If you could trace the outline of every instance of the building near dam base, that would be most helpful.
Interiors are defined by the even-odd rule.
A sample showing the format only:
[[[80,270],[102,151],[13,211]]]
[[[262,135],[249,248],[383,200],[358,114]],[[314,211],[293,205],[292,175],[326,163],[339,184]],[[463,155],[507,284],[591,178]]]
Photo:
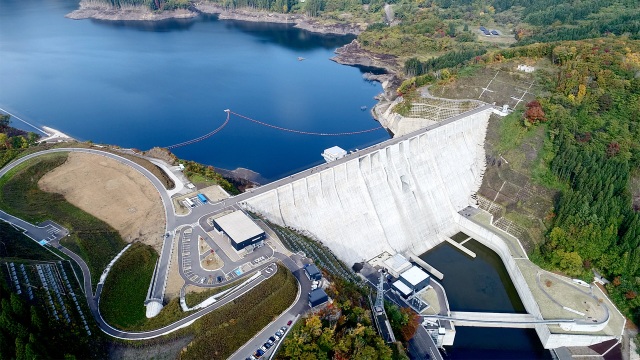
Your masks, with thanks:
[[[215,229],[226,235],[229,239],[232,246],[238,251],[239,251],[250,245],[256,244],[262,242],[266,237],[265,232],[258,226],[242,211],[235,211],[231,213],[215,219],[213,221]]]
[[[393,277],[398,278],[401,273],[411,268],[412,266],[411,262],[402,255],[398,253],[383,261],[383,264],[385,268]]]
[[[407,299],[421,290],[429,286],[430,284],[430,276],[417,266],[411,266],[410,268],[399,275],[398,280],[392,283],[392,288],[397,292],[405,299]]]
[[[429,286],[430,282],[430,276],[425,272],[416,266],[412,266],[409,270],[406,271],[401,274],[398,281],[404,283],[411,291],[415,293]]]

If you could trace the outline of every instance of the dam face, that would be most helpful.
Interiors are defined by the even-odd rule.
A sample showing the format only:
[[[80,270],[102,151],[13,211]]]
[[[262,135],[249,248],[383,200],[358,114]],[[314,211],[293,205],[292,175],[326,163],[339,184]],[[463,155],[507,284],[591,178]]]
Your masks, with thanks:
[[[318,172],[249,199],[243,204],[247,209],[261,214],[276,224],[306,231],[325,244],[347,264],[370,259],[384,251],[423,253],[441,242],[438,234],[452,232],[458,211],[476,202],[470,197],[480,188],[485,167],[484,141],[491,108],[483,108],[463,117],[426,128],[423,132],[391,144],[383,143],[362,151],[363,155],[337,165],[323,165]]]

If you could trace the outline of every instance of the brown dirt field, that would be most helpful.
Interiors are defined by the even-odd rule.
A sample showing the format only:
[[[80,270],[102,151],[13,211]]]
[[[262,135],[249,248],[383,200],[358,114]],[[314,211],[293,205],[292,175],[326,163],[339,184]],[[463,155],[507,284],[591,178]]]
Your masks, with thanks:
[[[117,230],[125,241],[132,242],[137,240],[151,246],[160,254],[165,223],[164,212],[159,195],[154,187],[142,174],[131,168],[112,159],[92,154],[70,153],[67,160],[64,164],[45,175],[38,184],[43,191],[58,193],[62,194],[67,201],[107,223]]]
[[[224,267],[224,263],[220,257],[215,253],[212,253],[200,262],[203,269],[208,270],[216,270],[222,268],[223,265]]]

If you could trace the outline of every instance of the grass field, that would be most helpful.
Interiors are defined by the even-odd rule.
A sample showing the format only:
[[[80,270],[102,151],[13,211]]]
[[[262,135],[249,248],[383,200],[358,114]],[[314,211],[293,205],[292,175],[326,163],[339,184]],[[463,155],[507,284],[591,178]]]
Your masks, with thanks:
[[[35,159],[30,160],[13,169],[0,180],[0,209],[35,224],[50,219],[69,229],[71,235],[61,240],[62,244],[82,257],[88,265],[91,272],[92,282],[95,286],[103,270],[111,260],[125,245],[118,232],[107,224],[67,202],[62,195],[44,192],[39,189],[37,184],[40,178],[51,170],[64,163],[67,158],[67,153],[56,153],[43,155]]]
[[[185,299],[187,306],[191,307],[196,305],[200,303],[210,297],[221,292],[231,288],[245,281],[247,279],[242,279],[237,281],[236,281],[221,287],[209,289],[201,292],[192,292],[186,294]]]
[[[225,359],[292,304],[295,299],[297,291],[296,281],[292,274],[284,267],[279,264],[277,273],[237,300],[203,317],[194,324],[195,337],[192,342],[180,356],[181,359]]]
[[[7,223],[0,221],[0,258],[4,260],[21,259],[38,260],[42,261],[55,260],[61,260],[45,248],[23,234]]]
[[[122,329],[127,329],[144,323],[146,320],[144,303],[158,255],[151,247],[140,243],[134,243],[118,260],[113,266],[105,282],[100,302],[100,310],[106,322],[112,326]]]

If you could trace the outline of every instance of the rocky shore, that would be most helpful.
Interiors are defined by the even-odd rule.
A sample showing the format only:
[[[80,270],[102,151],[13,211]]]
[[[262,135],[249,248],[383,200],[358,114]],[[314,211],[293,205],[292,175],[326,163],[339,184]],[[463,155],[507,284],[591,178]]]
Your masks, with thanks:
[[[379,101],[371,111],[372,116],[384,127],[389,131],[393,133],[393,129],[389,126],[392,122],[392,116],[396,121],[392,108],[398,103],[398,99],[397,89],[402,82],[401,73],[401,67],[396,56],[375,53],[362,48],[357,40],[353,40],[352,42],[339,48],[335,52],[337,55],[330,59],[342,65],[361,66],[383,69],[386,73],[377,75],[377,74],[368,73],[363,76],[368,80],[380,82],[384,91],[375,98]]]
[[[297,14],[283,14],[245,8],[230,10],[219,4],[206,1],[194,2],[194,6],[199,12],[210,14],[218,14],[220,19],[226,19],[255,22],[281,23],[288,24],[295,24],[295,27],[315,33],[345,35],[350,34],[357,35],[366,29],[367,24],[361,23],[331,23],[323,22],[305,15]]]
[[[218,14],[220,19],[226,19],[255,22],[294,24],[295,27],[316,33],[327,34],[345,35],[350,34],[357,35],[365,29],[368,24],[362,23],[353,23],[325,22],[300,14],[283,14],[245,8],[230,10],[216,3],[205,1],[194,2],[192,8],[157,12],[143,6],[126,6],[119,8],[115,8],[103,2],[96,0],[81,0],[78,9],[66,15],[67,18],[76,19],[86,19],[90,18],[102,20],[121,21],[156,21],[170,19],[185,19],[197,17],[199,13],[212,14]]]
[[[121,8],[115,8],[103,2],[90,0],[81,0],[78,9],[66,15],[67,18],[79,20],[91,18],[93,19],[115,21],[155,21],[169,19],[185,19],[197,17],[199,13],[186,9],[182,9],[167,11],[155,12],[144,6],[125,6]]]

